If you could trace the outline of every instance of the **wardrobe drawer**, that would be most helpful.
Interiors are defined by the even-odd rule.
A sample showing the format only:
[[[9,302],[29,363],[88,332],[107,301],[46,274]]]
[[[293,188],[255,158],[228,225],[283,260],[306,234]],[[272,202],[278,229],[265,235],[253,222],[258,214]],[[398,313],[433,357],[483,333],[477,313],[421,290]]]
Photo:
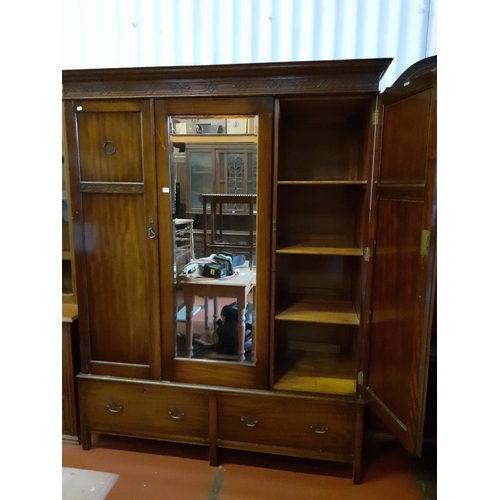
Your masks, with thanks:
[[[83,390],[82,401],[87,430],[161,439],[171,439],[186,442],[208,442],[208,393],[191,389],[164,386],[156,384],[85,379],[81,381]]]
[[[249,396],[222,394],[217,397],[217,433],[219,444],[233,446],[239,443],[258,446],[272,452],[275,446],[277,453],[283,448],[297,450],[307,450],[309,456],[342,456],[345,460],[354,455],[356,404],[342,403],[320,400],[270,396]],[[249,449],[258,449],[250,445]]]

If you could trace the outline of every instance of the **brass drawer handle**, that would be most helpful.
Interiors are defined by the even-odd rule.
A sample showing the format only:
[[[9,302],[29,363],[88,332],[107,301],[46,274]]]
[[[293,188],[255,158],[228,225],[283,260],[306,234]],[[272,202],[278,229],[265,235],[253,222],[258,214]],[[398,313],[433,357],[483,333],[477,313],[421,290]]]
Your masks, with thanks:
[[[112,413],[118,413],[122,411],[123,407],[122,405],[119,405],[115,403],[111,403],[113,404],[108,404],[106,405],[108,410]]]
[[[185,412],[182,412],[184,411],[177,409],[173,409],[175,410],[169,410],[168,413],[170,417],[171,418],[175,420],[179,420],[183,418],[185,416]]]
[[[327,425],[319,424],[312,424],[310,427],[311,431],[317,434],[325,434],[329,429]]]
[[[255,427],[258,423],[259,422],[258,419],[253,417],[249,415],[244,415],[241,417],[241,421],[245,426],[250,427]]]

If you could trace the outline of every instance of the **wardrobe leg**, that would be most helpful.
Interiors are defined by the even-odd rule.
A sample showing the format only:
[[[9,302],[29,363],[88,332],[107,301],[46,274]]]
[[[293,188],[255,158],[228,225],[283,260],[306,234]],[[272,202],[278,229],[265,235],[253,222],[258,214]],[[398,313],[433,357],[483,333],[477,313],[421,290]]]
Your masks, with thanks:
[[[217,433],[217,394],[214,392],[210,392],[209,395],[209,462],[211,466],[218,466]]]
[[[359,404],[356,413],[355,436],[354,452],[353,471],[353,484],[361,484],[362,455],[363,449],[364,425],[364,404]]]

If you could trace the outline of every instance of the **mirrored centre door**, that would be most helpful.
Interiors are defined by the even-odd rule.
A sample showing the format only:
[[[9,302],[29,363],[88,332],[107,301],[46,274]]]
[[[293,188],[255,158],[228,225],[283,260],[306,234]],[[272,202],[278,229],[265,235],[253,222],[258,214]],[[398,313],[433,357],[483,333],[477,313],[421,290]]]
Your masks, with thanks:
[[[179,382],[243,388],[268,388],[269,296],[271,230],[272,140],[273,98],[157,99],[155,106],[159,224],[163,379]]]

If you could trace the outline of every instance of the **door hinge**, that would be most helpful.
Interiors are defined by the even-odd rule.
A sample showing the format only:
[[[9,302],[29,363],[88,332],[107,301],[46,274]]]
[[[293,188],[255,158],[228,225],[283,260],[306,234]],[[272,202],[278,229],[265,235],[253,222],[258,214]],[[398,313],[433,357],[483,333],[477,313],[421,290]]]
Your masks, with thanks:
[[[276,231],[276,222],[277,221],[273,220],[272,227],[272,232],[275,233]]]
[[[363,251],[363,255],[364,261],[369,262],[370,260],[370,248],[368,247],[364,247]]]
[[[358,385],[363,385],[364,375],[363,377],[363,373],[361,370],[359,373],[358,371],[358,375],[357,379]]]
[[[378,125],[378,117],[379,113],[378,110],[374,110],[372,113],[372,125]]]
[[[421,247],[420,252],[423,257],[428,256],[429,247],[430,239],[430,231],[428,230],[422,230],[421,241]]]

